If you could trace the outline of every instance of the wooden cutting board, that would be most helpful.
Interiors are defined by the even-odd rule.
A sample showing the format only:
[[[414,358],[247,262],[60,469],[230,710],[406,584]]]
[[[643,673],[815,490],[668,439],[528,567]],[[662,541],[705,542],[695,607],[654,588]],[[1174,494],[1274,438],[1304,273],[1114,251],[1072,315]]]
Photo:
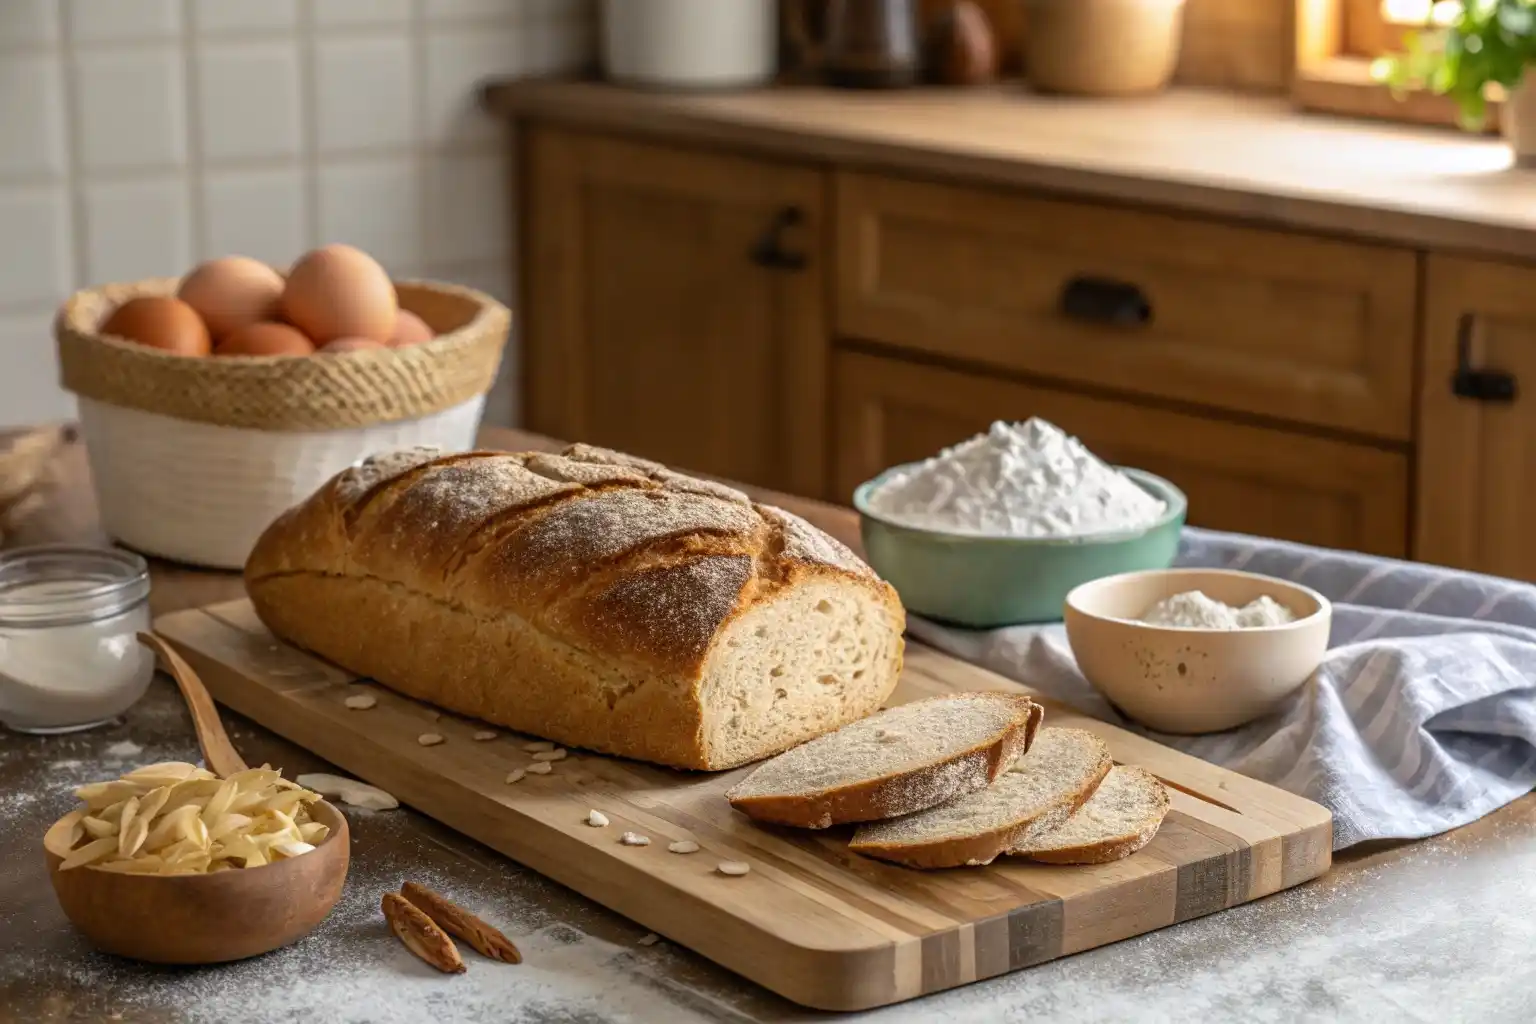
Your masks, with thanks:
[[[822,1009],[853,1010],[884,1005],[976,981],[1204,915],[1292,886],[1327,871],[1331,860],[1331,816],[1319,805],[1047,703],[1046,724],[1086,727],[1106,739],[1117,761],[1142,766],[1162,778],[1172,789],[1173,809],[1152,845],[1122,862],[1094,867],[1054,867],[1001,860],[990,867],[920,873],[848,852],[848,828],[817,833],[761,827],[730,809],[722,794],[744,771],[690,774],[575,750],[550,773],[506,784],[508,770],[533,763],[519,735],[474,742],[471,734],[486,726],[432,711],[276,641],[259,622],[246,601],[164,615],[155,626],[185,654],[219,702],[397,796],[402,802],[798,1003]],[[959,690],[1021,689],[1002,677],[914,644],[894,702]],[[377,692],[378,706],[364,712],[344,708],[346,695]],[[748,862],[750,874],[729,878],[714,870],[723,859]],[[689,856],[668,853],[669,841],[695,839],[703,849]],[[651,837],[647,847],[620,846],[618,836],[631,830]],[[606,829],[583,823],[591,808],[611,819]],[[439,732],[447,742],[422,748],[418,735]]]

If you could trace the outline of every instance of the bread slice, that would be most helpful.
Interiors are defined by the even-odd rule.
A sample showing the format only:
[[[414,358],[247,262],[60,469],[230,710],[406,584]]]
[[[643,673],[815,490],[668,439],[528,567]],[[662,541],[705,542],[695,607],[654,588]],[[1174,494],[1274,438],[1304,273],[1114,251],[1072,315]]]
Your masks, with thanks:
[[[1139,767],[1115,766],[1087,801],[1059,829],[1037,835],[1010,849],[1009,854],[1053,864],[1099,864],[1121,859],[1146,846],[1155,837],[1170,806],[1170,797],[1164,785],[1154,776]]]
[[[970,692],[930,698],[890,708],[790,750],[761,765],[726,794],[733,806],[757,820],[807,828],[825,828],[835,824],[877,820],[916,812],[986,787],[1030,747],[1044,710],[1024,695],[995,692]]]
[[[989,787],[925,811],[860,827],[849,847],[857,852],[919,869],[988,864],[999,855],[1063,824],[1092,794],[1113,765],[1105,743],[1084,729],[1050,728],[1041,730],[1027,754],[1020,758]]]

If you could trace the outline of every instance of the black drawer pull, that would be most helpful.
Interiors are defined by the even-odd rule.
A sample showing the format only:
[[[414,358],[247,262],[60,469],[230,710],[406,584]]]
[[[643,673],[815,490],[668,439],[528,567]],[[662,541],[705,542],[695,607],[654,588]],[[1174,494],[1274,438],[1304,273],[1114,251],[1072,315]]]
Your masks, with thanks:
[[[799,207],[790,206],[777,211],[764,233],[750,248],[749,255],[753,262],[766,269],[781,271],[799,271],[805,269],[809,260],[803,253],[787,250],[783,247],[783,236],[787,231],[804,223],[805,215]]]
[[[1513,374],[1501,370],[1474,368],[1471,364],[1471,348],[1475,322],[1474,314],[1466,313],[1459,319],[1457,337],[1457,360],[1451,383],[1452,391],[1456,396],[1478,401],[1508,403],[1518,398],[1518,381]]]
[[[1079,276],[1068,280],[1061,293],[1060,310],[1065,316],[1086,322],[1124,327],[1146,326],[1152,322],[1153,310],[1150,300],[1137,285],[1105,278]]]

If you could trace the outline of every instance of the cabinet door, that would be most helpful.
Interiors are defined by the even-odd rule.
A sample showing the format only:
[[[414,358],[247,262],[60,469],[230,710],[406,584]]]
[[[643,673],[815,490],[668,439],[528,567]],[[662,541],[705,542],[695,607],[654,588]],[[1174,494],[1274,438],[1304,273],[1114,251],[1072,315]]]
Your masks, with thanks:
[[[527,140],[523,202],[524,394],[527,426],[555,436],[609,446],[681,467],[812,496],[825,492],[826,332],[820,277],[823,249],[823,181],[818,171],[790,165],[537,127]]]
[[[1402,557],[1407,547],[1408,460],[1405,453],[1238,424],[842,351],[835,359],[836,459],[837,498],[845,501],[857,485],[892,465],[921,459],[985,429],[993,420],[1042,416],[1078,437],[1105,461],[1145,469],[1169,479],[1188,494],[1190,525],[1283,538],[1318,545]]]
[[[1415,553],[1421,560],[1536,581],[1536,435],[1536,268],[1449,257],[1431,257],[1428,262],[1423,370],[1421,374]],[[1459,369],[1507,374],[1517,393],[1509,401],[1458,394],[1453,384]]]

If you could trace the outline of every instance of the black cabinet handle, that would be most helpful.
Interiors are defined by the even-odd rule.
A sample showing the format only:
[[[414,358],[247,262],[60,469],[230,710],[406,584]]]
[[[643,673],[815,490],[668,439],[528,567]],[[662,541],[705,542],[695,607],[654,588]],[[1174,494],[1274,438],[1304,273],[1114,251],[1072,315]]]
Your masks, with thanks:
[[[1451,381],[1452,392],[1459,397],[1486,402],[1513,402],[1518,396],[1518,381],[1513,374],[1501,370],[1474,368],[1471,364],[1472,335],[1475,329],[1475,316],[1470,313],[1464,313],[1458,322],[1457,341],[1457,362]]]
[[[1149,325],[1153,318],[1153,308],[1150,300],[1138,286],[1126,282],[1090,276],[1076,276],[1069,280],[1063,288],[1060,296],[1059,307],[1064,316],[1081,321],[1123,327],[1137,327]]]
[[[803,270],[808,264],[807,257],[802,253],[786,250],[783,246],[783,236],[786,231],[805,222],[805,215],[799,207],[790,206],[779,210],[765,232],[752,246],[749,251],[750,258],[759,266],[772,270],[793,271]]]

